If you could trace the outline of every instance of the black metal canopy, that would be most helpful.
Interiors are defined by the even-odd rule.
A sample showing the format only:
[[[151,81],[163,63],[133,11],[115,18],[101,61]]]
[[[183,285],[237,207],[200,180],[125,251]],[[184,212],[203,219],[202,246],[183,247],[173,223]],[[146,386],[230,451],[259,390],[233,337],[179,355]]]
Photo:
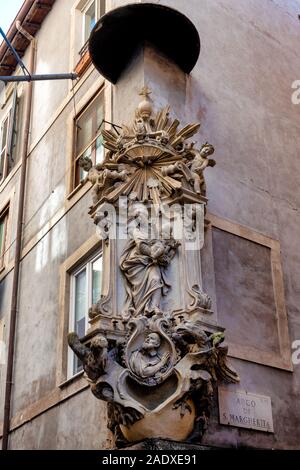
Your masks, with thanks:
[[[143,3],[139,4],[131,4],[114,9],[103,16],[97,23],[91,33],[89,41],[89,51],[94,65],[101,74],[112,83],[116,83],[121,74],[138,48],[147,42],[173,61],[186,73],[190,73],[197,61],[200,53],[200,40],[198,32],[193,23],[183,14],[169,7],[150,3]]]

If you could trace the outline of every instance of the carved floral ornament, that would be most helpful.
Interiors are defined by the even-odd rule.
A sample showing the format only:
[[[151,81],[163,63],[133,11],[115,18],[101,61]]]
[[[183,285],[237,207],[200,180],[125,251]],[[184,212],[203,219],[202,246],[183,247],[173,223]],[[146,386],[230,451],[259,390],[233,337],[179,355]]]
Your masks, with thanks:
[[[113,431],[117,445],[153,437],[161,437],[181,441],[189,439],[200,440],[207,426],[215,386],[219,380],[235,383],[239,381],[238,375],[227,361],[228,348],[224,343],[224,330],[203,320],[203,315],[209,315],[212,304],[210,298],[201,288],[201,272],[197,273],[200,283],[189,285],[188,294],[192,300],[189,307],[182,307],[180,311],[163,307],[165,298],[170,299],[174,293],[169,275],[171,264],[182,261],[184,254],[180,241],[174,239],[172,232],[167,238],[162,236],[161,230],[157,228],[155,236],[148,238],[140,231],[134,230],[126,243],[116,240],[121,252],[120,259],[110,258],[110,262],[118,265],[118,272],[123,284],[126,297],[121,312],[112,312],[112,316],[122,318],[123,330],[117,339],[108,329],[101,328],[101,321],[108,317],[101,307],[108,302],[108,297],[100,299],[94,314],[97,326],[88,337],[80,339],[75,333],[70,333],[68,339],[70,346],[82,362],[94,396],[108,403],[108,427]],[[207,142],[198,151],[192,143],[186,143],[199,129],[199,124],[188,125],[179,131],[179,120],[169,120],[169,108],[161,109],[154,118],[148,89],[144,88],[141,93],[144,98],[138,106],[133,126],[123,126],[119,135],[115,130],[103,131],[104,145],[109,150],[103,163],[93,167],[86,158],[82,160],[82,165],[88,172],[87,178],[93,183],[93,204],[90,213],[97,224],[99,222],[97,209],[107,202],[115,203],[120,196],[128,196],[131,201],[159,204],[164,201],[171,205],[177,196],[184,194],[202,204],[205,200],[206,190],[203,172],[209,166],[214,166],[215,162],[208,158],[215,150]],[[109,292],[117,288],[112,284]]]

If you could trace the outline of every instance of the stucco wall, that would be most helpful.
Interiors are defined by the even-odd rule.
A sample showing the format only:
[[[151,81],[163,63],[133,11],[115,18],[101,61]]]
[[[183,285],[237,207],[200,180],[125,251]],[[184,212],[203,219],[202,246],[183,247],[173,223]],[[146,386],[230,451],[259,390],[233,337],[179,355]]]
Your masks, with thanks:
[[[111,443],[107,437],[107,432],[105,428],[106,412],[104,404],[99,403],[97,399],[90,394],[89,389],[75,396],[70,400],[44,413],[31,422],[16,430],[13,434],[11,440],[11,448],[22,450],[26,450],[30,449],[37,450],[45,449],[70,450],[86,449],[89,450],[111,448]],[[81,426],[77,425],[81,422]]]

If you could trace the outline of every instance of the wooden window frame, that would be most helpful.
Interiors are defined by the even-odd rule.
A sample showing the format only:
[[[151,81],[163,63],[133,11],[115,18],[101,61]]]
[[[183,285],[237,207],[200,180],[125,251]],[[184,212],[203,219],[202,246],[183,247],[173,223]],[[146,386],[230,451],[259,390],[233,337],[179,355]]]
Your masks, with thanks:
[[[5,180],[5,179],[8,175],[8,153],[7,151],[9,134],[9,130],[11,123],[11,107],[10,107],[4,118],[2,120],[0,126],[0,165],[3,165],[3,169],[2,176],[0,174],[0,183]],[[3,147],[3,128],[5,124],[6,120],[7,122],[5,144]],[[2,162],[3,159],[3,164]]]
[[[71,36],[73,37],[73,51],[74,56],[72,59],[72,67],[80,78],[82,76],[92,62],[88,49],[88,41],[85,41],[85,15],[88,9],[92,4],[92,3],[96,3],[96,12],[95,23],[110,9],[110,0],[87,0],[84,2],[83,0],[79,0],[73,7],[72,11],[72,15],[73,19]],[[76,40],[77,31],[79,30],[79,26],[81,29],[81,35],[80,42],[78,39]],[[80,17],[80,20],[77,18]]]
[[[85,333],[87,332],[89,324],[89,320],[88,313],[89,309],[92,305],[92,266],[94,262],[102,258],[102,251],[96,252],[86,258],[79,266],[69,272],[70,280],[70,293],[69,326],[69,332],[74,331],[75,327],[75,308],[76,278],[82,271],[86,270],[86,290],[87,292],[85,310],[86,311],[85,318]],[[68,367],[67,376],[69,379],[81,371],[74,372],[74,362],[75,356],[69,347],[68,352]]]
[[[5,267],[5,259],[7,240],[8,229],[9,211],[9,204],[7,204],[0,212],[0,221],[4,220],[4,225],[3,242],[1,247],[0,248],[0,271],[2,271]]]
[[[9,99],[10,103],[9,102],[8,108],[1,121],[0,126],[0,164],[1,166],[2,154],[3,150],[4,150],[4,157],[3,170],[2,177],[0,174],[0,185],[7,178],[13,167],[13,158],[14,136],[16,132],[16,124],[17,120],[18,106],[19,102],[17,94],[17,88],[15,88],[13,92],[13,96]],[[6,136],[5,151],[4,148],[2,151],[2,144],[3,138],[2,131],[5,121],[8,121],[7,125]],[[11,162],[8,160],[11,159]]]
[[[99,17],[100,13],[99,14],[101,0],[100,1],[94,0],[88,0],[82,9],[82,44],[82,48],[84,48],[88,42],[85,38],[86,36],[86,16],[87,12],[93,3],[95,7],[95,23],[97,22]]]
[[[66,260],[60,267],[60,282],[59,305],[59,320],[57,342],[57,360],[56,381],[57,387],[63,387],[69,383],[82,375],[82,372],[71,376],[69,374],[70,370],[69,359],[69,347],[67,341],[67,336],[70,329],[70,314],[71,306],[70,302],[71,296],[71,275],[90,258],[98,255],[102,255],[102,242],[96,234],[91,237],[71,255]]]
[[[76,176],[77,167],[77,163],[80,158],[88,149],[98,138],[101,134],[101,130],[100,128],[91,141],[87,144],[83,150],[81,150],[79,154],[76,154],[77,138],[77,122],[84,114],[97,98],[102,95],[103,109],[103,120],[105,117],[105,104],[104,87],[101,87],[88,101],[80,111],[73,119],[73,134],[72,157],[72,177],[71,192],[74,191],[82,185],[82,181],[76,182],[77,174]]]

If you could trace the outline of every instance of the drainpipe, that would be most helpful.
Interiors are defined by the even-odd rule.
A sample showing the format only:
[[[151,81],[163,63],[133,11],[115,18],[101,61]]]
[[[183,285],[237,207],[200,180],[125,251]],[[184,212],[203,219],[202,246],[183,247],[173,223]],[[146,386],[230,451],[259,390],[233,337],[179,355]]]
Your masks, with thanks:
[[[25,192],[26,172],[30,124],[33,83],[29,81],[27,91],[27,95],[25,111],[25,119],[23,135],[23,144],[21,158],[20,188],[19,193],[17,221],[17,228],[15,244],[15,252],[11,304],[7,364],[5,393],[4,406],[3,434],[2,441],[2,450],[7,450],[10,427],[10,418],[12,391],[15,341],[15,337],[19,291],[19,279],[22,243],[23,219]],[[31,43],[29,63],[28,72],[33,75],[34,69],[36,46],[36,41],[17,21],[16,27]]]

